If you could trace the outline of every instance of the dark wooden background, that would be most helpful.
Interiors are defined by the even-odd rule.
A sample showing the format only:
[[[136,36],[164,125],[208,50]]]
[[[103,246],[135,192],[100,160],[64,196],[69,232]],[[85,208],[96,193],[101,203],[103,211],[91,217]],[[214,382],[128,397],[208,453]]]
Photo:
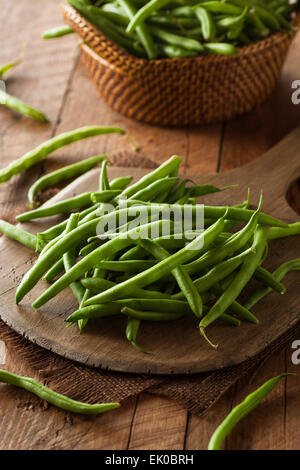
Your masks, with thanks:
[[[8,62],[16,57],[23,44],[27,43],[25,59],[22,65],[9,73],[7,84],[8,91],[45,112],[51,118],[51,124],[43,125],[15,115],[5,109],[0,109],[0,166],[6,166],[11,161],[51,136],[83,125],[94,124],[118,125],[127,129],[140,148],[140,154],[160,163],[174,153],[183,155],[187,172],[200,174],[222,171],[241,165],[260,156],[300,122],[300,107],[291,103],[291,82],[300,78],[300,34],[293,43],[276,92],[266,104],[249,115],[230,123],[188,130],[160,129],[131,121],[111,111],[98,96],[81,63],[75,36],[46,41],[40,39],[42,31],[62,23],[59,8],[60,0],[0,0],[0,64]],[[202,418],[191,415],[180,405],[165,398],[145,393],[129,401],[118,410],[96,417],[80,417],[49,407],[45,409],[39,400],[28,393],[0,384],[0,449],[206,449],[212,432],[233,406],[241,401],[244,396],[267,379],[284,371],[299,372],[299,368],[291,363],[291,344],[286,350],[265,362],[252,378],[239,382]],[[259,408],[237,426],[225,443],[226,449],[300,449],[300,380],[291,378],[288,382],[282,381]],[[103,152],[130,151],[129,143],[117,136],[107,136],[75,144],[58,152],[41,165],[0,186],[0,215],[26,203],[26,189],[41,174],[82,158]],[[25,375],[32,373],[7,343],[6,368]]]

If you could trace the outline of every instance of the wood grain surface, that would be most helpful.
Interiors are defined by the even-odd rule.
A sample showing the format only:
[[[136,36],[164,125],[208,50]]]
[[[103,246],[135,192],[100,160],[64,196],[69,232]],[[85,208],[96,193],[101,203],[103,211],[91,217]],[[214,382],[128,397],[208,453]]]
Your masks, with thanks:
[[[40,108],[50,116],[53,125],[44,126],[19,117],[4,109],[0,113],[0,159],[2,167],[51,135],[86,124],[120,125],[125,127],[140,147],[140,154],[160,163],[174,153],[181,154],[184,158],[186,173],[203,175],[236,167],[256,159],[300,123],[300,107],[291,103],[291,82],[299,78],[300,39],[298,35],[291,48],[276,91],[268,102],[251,114],[231,123],[188,130],[161,129],[133,122],[111,111],[104,102],[95,108],[94,104],[99,98],[75,51],[76,39],[72,36],[55,41],[42,42],[39,35],[43,30],[61,23],[59,8],[60,0],[43,0],[43,7],[38,9],[35,0],[0,0],[1,40],[0,63],[4,63],[17,56],[24,41],[28,42],[26,61],[8,75],[7,85],[10,92]],[[144,393],[118,410],[96,417],[78,417],[52,407],[44,408],[39,400],[28,393],[0,384],[0,449],[205,449],[212,432],[233,406],[241,401],[245,395],[269,378],[284,371],[299,372],[299,367],[291,362],[292,349],[290,345],[285,352],[274,356],[264,363],[252,378],[240,383],[223,396],[216,406],[200,417],[188,414],[180,405],[165,398]],[[300,449],[300,430],[298,425],[300,404],[300,380],[283,381],[267,398],[264,405],[254,412],[233,431],[225,444],[226,449]],[[25,203],[26,191],[37,175],[100,152],[132,151],[125,140],[120,141],[115,135],[102,139],[96,138],[59,151],[44,163],[0,187],[1,215]],[[13,346],[7,343],[7,350],[5,368],[21,374],[33,375],[33,368],[25,368],[21,357],[14,355]],[[274,187],[281,182],[275,179]]]

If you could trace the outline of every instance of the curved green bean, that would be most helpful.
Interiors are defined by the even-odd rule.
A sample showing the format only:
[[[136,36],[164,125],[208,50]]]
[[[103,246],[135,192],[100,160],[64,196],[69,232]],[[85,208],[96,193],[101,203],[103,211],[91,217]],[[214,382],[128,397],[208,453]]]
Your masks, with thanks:
[[[0,171],[0,183],[6,182],[13,176],[41,161],[51,153],[69,144],[91,137],[111,133],[115,133],[124,134],[124,130],[120,128],[114,127],[88,126],[63,133],[50,139],[27,153],[22,157],[16,160]]]
[[[239,405],[235,406],[229,414],[225,419],[219,426],[213,434],[211,438],[208,446],[208,450],[219,450],[223,441],[236,424],[246,416],[259,405],[262,400],[267,396],[276,385],[279,381],[282,378],[289,375],[296,375],[289,373],[285,373],[280,375],[269,380],[265,383],[259,388],[246,397]]]
[[[91,157],[82,161],[65,166],[57,170],[47,174],[36,180],[33,184],[29,189],[28,194],[28,200],[31,205],[35,202],[35,198],[38,193],[49,187],[59,183],[70,179],[83,174],[95,167],[99,163],[106,159],[108,155],[104,154],[105,155],[95,156]]]
[[[300,271],[300,258],[296,258],[287,262],[283,264],[273,272],[273,277],[280,282],[285,276],[288,272],[293,271]],[[269,287],[262,287],[253,293],[249,299],[245,303],[245,307],[248,309],[252,308],[256,303],[273,290]]]
[[[2,90],[0,90],[0,104],[27,117],[29,117],[44,123],[48,123],[49,121],[47,117],[43,113],[36,109],[28,105],[19,99],[13,96]]]
[[[81,414],[99,414],[119,407],[120,403],[94,404],[89,404],[73,400],[65,396],[58,393],[43,385],[35,379],[26,377],[22,377],[4,370],[0,370],[0,381],[26,390],[53,405],[64,410]]]

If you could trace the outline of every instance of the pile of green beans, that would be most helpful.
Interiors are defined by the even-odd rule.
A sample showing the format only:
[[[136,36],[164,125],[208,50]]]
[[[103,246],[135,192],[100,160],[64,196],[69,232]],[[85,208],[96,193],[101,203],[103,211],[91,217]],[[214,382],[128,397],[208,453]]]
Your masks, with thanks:
[[[103,0],[99,2],[92,0],[66,0],[73,7],[110,39],[135,56],[149,59],[183,57],[201,54],[215,54],[232,55],[238,53],[237,47],[249,44],[260,40],[278,31],[292,31],[291,20],[298,7],[298,2],[291,3],[287,0],[274,1],[270,0],[222,0],[216,1],[206,0]],[[56,35],[50,32],[50,37],[60,37],[64,31],[59,27]],[[71,31],[66,30],[66,35]]]
[[[299,270],[299,259],[289,261],[272,274],[262,266],[268,253],[268,243],[275,239],[300,234],[300,221],[289,225],[276,218],[262,212],[262,195],[257,210],[249,209],[250,199],[236,206],[219,206],[201,205],[201,196],[223,191],[234,190],[234,185],[221,188],[211,185],[197,185],[191,181],[178,179],[181,157],[174,156],[131,185],[131,177],[123,177],[109,182],[107,171],[108,162],[104,155],[67,166],[65,176],[77,176],[101,161],[100,177],[97,190],[84,193],[45,207],[37,208],[16,217],[19,222],[28,221],[60,214],[65,215],[65,220],[43,232],[34,235],[0,220],[0,230],[9,237],[40,253],[34,265],[25,275],[16,291],[16,303],[20,302],[42,278],[52,284],[33,302],[33,308],[40,308],[66,288],[70,287],[79,306],[65,319],[69,326],[77,322],[82,331],[88,321],[116,315],[127,317],[126,336],[128,341],[140,351],[144,351],[137,343],[138,331],[144,321],[174,321],[187,317],[198,325],[201,334],[211,346],[216,347],[206,334],[207,327],[216,322],[238,327],[244,321],[257,325],[259,320],[249,309],[271,291],[276,295],[285,293],[285,287],[281,281],[289,270]],[[33,203],[36,193],[50,184],[63,180],[63,168],[36,181],[29,191],[29,202]],[[258,290],[242,305],[238,297],[252,279],[261,284]],[[189,223],[178,221],[174,214],[184,215],[183,211],[189,211]],[[199,227],[199,217],[203,219],[203,226]],[[45,151],[53,146],[46,142]]]

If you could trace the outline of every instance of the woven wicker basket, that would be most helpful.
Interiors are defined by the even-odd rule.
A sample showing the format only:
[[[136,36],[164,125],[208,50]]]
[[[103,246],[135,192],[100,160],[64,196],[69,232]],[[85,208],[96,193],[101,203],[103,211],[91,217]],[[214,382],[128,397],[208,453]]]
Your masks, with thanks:
[[[123,115],[148,123],[164,126],[190,126],[225,121],[247,113],[267,99],[274,89],[293,37],[290,33],[277,33],[259,42],[240,48],[240,54],[235,56],[206,55],[186,58],[162,59],[151,61],[134,57],[112,42],[94,27],[74,9],[68,5],[63,5],[62,12],[66,23],[74,29],[88,45],[82,45],[83,60],[101,95],[108,104]]]

